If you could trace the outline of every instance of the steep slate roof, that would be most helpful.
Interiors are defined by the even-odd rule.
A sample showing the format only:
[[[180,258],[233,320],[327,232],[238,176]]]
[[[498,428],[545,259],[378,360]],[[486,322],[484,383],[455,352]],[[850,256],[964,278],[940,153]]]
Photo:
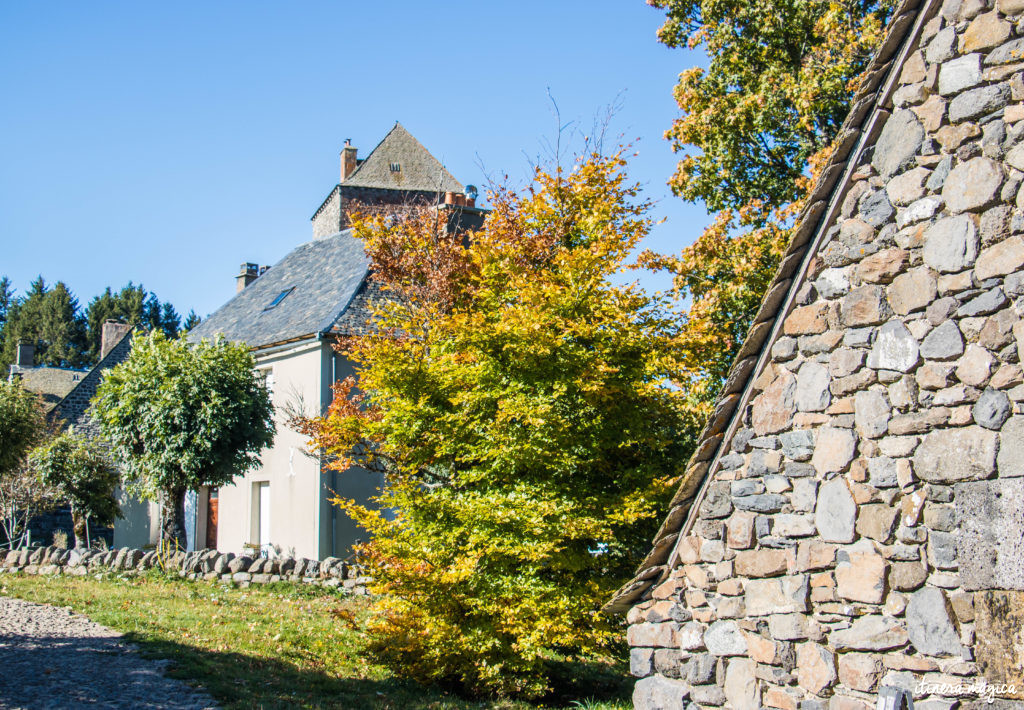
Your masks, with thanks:
[[[190,332],[189,339],[195,341],[221,334],[229,340],[245,342],[252,349],[332,331],[336,323],[344,316],[348,328],[358,328],[371,314],[363,301],[349,308],[368,274],[369,263],[360,241],[353,236],[350,229],[331,236],[302,244],[265,272]],[[270,307],[271,303],[284,292],[294,288],[278,305]]]
[[[389,296],[385,294],[380,284],[367,276],[362,283],[346,309],[341,314],[331,327],[331,332],[340,335],[365,335],[372,331],[372,321],[374,304]]]
[[[870,148],[889,115],[892,94],[906,57],[916,44],[922,28],[941,6],[941,0],[904,0],[896,9],[884,39],[868,67],[864,79],[836,141],[833,154],[814,187],[800,216],[792,240],[731,369],[715,408],[699,439],[695,452],[688,463],[666,519],[653,540],[653,548],[639,567],[634,578],[620,589],[605,607],[606,612],[625,612],[674,566],[676,541],[686,534],[693,525],[695,514],[716,471],[719,457],[726,452],[740,418],[732,416],[743,411],[751,398],[751,384],[766,363],[771,345],[779,334],[784,316],[792,309],[797,291],[803,282],[812,259],[826,241],[828,229],[838,213],[851,177],[864,152]]]
[[[396,122],[395,126],[342,184],[342,186],[413,191],[444,192],[448,191],[463,192],[464,188],[423,145],[418,142],[401,124]],[[398,164],[401,168],[396,171],[390,170],[393,163]]]
[[[47,411],[51,410],[73,389],[77,386],[86,375],[86,371],[79,370],[49,367],[22,368],[16,373],[22,387],[41,396]]]
[[[53,420],[63,421],[66,425],[73,426],[77,432],[92,437],[99,437],[99,428],[89,415],[88,410],[105,371],[123,362],[130,355],[133,339],[133,331],[129,330],[123,336],[111,349],[78,383],[52,410]]]

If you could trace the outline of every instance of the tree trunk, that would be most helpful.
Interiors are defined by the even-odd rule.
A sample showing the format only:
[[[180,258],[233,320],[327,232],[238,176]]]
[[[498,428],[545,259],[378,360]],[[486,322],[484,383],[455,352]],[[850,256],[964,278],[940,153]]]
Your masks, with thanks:
[[[168,491],[164,491],[161,502],[162,508],[162,520],[161,541],[165,546],[169,546],[173,549],[187,550],[187,537],[185,527],[185,517],[184,506],[186,489],[176,489]]]
[[[71,513],[72,517],[75,548],[86,548],[89,544],[87,537],[87,525],[86,516],[72,507]]]

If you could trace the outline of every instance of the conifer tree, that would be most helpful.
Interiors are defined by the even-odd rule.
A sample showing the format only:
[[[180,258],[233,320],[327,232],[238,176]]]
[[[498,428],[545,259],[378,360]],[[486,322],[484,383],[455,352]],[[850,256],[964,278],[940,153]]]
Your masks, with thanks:
[[[41,276],[32,283],[26,296],[16,300],[9,309],[4,327],[3,349],[0,358],[5,370],[15,360],[17,343],[27,341],[36,345],[35,364],[59,367],[83,367],[87,362],[84,352],[85,324],[76,299],[62,282],[58,282],[53,288],[49,288]]]

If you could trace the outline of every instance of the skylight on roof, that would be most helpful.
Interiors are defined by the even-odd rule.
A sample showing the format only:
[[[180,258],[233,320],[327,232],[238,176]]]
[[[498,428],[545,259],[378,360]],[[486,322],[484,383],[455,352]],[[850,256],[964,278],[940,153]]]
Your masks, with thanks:
[[[287,296],[295,290],[295,285],[284,290],[273,299],[273,301],[264,308],[264,311],[272,309],[279,305]]]

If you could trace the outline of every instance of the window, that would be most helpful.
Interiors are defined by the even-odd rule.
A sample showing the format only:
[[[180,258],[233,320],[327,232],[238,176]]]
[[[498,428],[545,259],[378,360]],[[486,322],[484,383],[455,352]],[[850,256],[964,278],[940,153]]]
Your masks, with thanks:
[[[279,305],[287,296],[295,290],[295,285],[284,290],[273,299],[270,304],[265,307],[264,311],[272,309]]]
[[[262,375],[263,383],[269,394],[273,395],[275,381],[273,369],[269,367],[265,368],[258,368],[258,373]]]
[[[401,168],[400,163],[395,162],[391,162],[393,163],[390,163],[390,171],[393,172],[400,172]]]

